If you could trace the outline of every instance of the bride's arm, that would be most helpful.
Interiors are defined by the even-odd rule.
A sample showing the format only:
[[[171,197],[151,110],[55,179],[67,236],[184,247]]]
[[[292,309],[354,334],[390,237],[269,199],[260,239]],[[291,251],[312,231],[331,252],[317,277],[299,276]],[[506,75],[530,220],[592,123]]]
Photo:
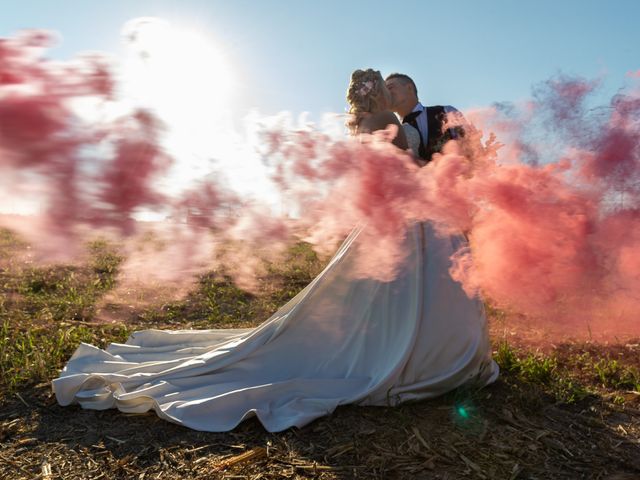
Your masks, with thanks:
[[[408,143],[403,129],[395,114],[389,111],[380,112],[364,117],[361,121],[358,127],[358,133],[371,133],[377,130],[385,129],[388,125],[393,124],[398,127],[398,132],[392,143],[400,149],[405,150],[408,148]]]

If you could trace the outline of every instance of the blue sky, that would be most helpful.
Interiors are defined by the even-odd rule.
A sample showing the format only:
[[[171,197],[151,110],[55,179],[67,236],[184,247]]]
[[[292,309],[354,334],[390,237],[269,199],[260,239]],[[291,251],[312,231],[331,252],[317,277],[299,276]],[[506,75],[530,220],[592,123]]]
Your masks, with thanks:
[[[344,95],[351,70],[363,67],[379,68],[384,74],[401,70],[415,77],[423,102],[453,104],[462,110],[499,101],[517,101],[529,97],[533,85],[559,73],[603,79],[602,93],[605,98],[631,81],[624,74],[640,69],[640,30],[637,25],[640,14],[640,0],[597,1],[593,0],[459,0],[454,2],[408,0],[396,2],[368,0],[232,0],[128,1],[30,0],[14,1],[0,0],[0,37],[7,37],[22,28],[34,27],[55,30],[62,36],[62,43],[51,52],[55,58],[69,58],[78,52],[99,50],[117,54],[122,50],[120,31],[126,21],[139,16],[156,16],[183,27],[195,26],[210,33],[233,65],[235,84],[234,114],[240,117],[254,107],[268,115],[285,109],[296,114],[307,110],[313,117],[325,112],[342,112],[345,108]]]

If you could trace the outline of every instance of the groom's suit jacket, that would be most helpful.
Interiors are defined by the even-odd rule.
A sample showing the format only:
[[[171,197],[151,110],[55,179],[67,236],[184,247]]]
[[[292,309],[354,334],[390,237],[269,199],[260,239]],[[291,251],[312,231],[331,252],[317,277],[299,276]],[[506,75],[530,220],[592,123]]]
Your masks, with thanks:
[[[450,140],[464,136],[464,130],[460,126],[444,129],[447,114],[453,112],[458,112],[455,108],[448,106],[423,106],[419,103],[413,111],[422,110],[423,112],[416,119],[416,126],[420,132],[423,145],[420,150],[420,155],[427,163],[431,160],[434,153],[440,152],[445,143]]]

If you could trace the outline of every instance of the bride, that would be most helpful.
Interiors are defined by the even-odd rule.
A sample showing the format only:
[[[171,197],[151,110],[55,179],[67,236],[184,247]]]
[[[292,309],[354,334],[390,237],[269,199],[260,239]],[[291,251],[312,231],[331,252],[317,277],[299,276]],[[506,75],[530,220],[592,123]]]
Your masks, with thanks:
[[[273,432],[303,426],[345,404],[392,406],[408,401],[435,397],[465,384],[481,387],[497,379],[498,366],[493,362],[482,303],[476,298],[470,299],[448,273],[451,255],[466,244],[463,236],[438,237],[429,223],[409,225],[403,246],[408,256],[394,281],[352,278],[360,230],[353,230],[323,271],[299,294],[258,327],[252,329],[190,330],[174,331],[146,330],[133,333],[125,344],[110,344],[106,350],[82,343],[52,386],[61,406],[78,403],[84,408],[99,409],[117,408],[123,412],[140,413],[152,409],[162,418],[197,430],[218,432],[231,430],[248,417],[256,416],[266,429]],[[390,97],[379,72],[359,70],[353,73],[347,97],[354,117],[349,126],[354,134],[373,132],[395,123],[399,131],[393,142],[399,148],[416,150],[419,136],[413,127],[400,125],[390,108]]]

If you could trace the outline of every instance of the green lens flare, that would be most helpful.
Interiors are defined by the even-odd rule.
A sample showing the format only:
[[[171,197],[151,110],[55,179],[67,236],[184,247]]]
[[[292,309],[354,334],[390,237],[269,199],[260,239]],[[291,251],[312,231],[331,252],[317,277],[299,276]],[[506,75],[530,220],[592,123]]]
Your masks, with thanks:
[[[457,411],[458,415],[465,419],[469,418],[469,414],[467,410],[462,406],[458,406],[457,409]]]

